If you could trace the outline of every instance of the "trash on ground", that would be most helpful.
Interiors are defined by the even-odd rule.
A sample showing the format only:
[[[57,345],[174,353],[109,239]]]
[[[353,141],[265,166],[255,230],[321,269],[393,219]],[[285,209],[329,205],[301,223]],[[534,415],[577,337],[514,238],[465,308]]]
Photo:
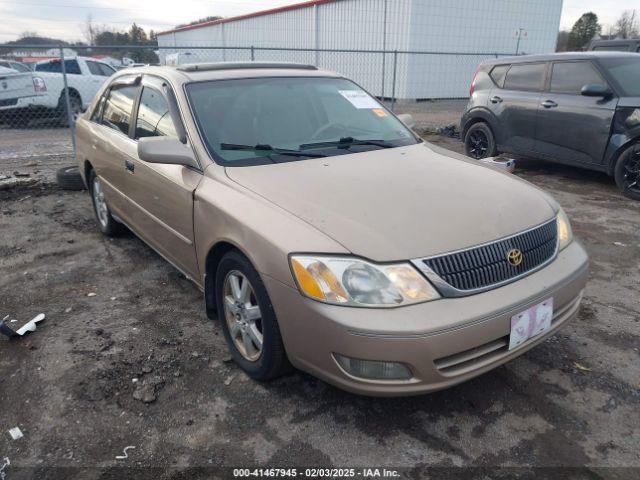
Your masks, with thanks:
[[[10,325],[6,323],[7,316],[0,323],[0,333],[1,333],[9,337],[15,337],[22,336],[29,331],[32,332],[36,330],[36,324],[40,322],[45,319],[45,314],[41,313],[29,321],[25,323],[21,324],[19,321],[13,320],[10,321]]]
[[[6,472],[5,471],[6,467],[10,466],[12,464],[11,463],[8,457],[6,457],[2,460],[2,464],[0,466],[0,480],[5,480],[6,476]]]
[[[28,186],[36,184],[39,180],[35,178],[25,177],[14,177],[3,175],[0,178],[0,190],[6,190],[18,187],[24,186]]]
[[[10,428],[9,433],[13,440],[17,440],[24,437],[24,436],[19,427],[15,427],[11,429]]]
[[[582,371],[591,371],[591,369],[582,365],[582,364],[575,362],[574,361],[574,366],[578,369]]]
[[[626,247],[627,247],[627,245],[621,242],[615,242],[613,243],[615,246]]]
[[[439,128],[438,127],[437,132],[439,135],[451,138],[460,138],[461,136],[460,132],[458,129],[457,125],[453,124],[451,124],[444,127]]]
[[[128,450],[137,448],[134,446],[128,446],[123,449],[123,455],[119,455],[115,457],[117,460],[121,460],[129,458],[128,457],[127,449]]]
[[[231,385],[235,377],[235,375],[231,375],[224,381],[224,385],[227,386]]]
[[[89,294],[88,292],[87,297],[95,297],[96,295],[96,293],[92,292],[90,293]]]
[[[487,165],[499,168],[511,173],[515,170],[516,163],[515,159],[495,157],[489,157],[479,160],[479,161]]]

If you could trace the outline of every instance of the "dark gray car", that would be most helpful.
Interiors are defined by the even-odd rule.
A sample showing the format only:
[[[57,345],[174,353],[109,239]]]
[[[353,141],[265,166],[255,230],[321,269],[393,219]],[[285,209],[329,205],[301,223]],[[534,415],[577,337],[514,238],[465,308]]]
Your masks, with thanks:
[[[478,68],[471,87],[470,99],[460,123],[467,155],[478,159],[493,156],[502,152],[525,155],[606,172],[614,177],[618,186],[625,195],[640,201],[640,55],[633,53],[611,52],[582,52],[502,58],[483,63]]]

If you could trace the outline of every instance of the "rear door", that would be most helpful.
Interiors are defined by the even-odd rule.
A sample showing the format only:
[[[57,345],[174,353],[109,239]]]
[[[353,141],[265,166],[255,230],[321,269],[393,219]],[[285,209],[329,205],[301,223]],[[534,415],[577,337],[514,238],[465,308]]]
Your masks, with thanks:
[[[125,166],[128,159],[135,154],[137,144],[129,136],[134,106],[141,88],[136,83],[135,76],[118,78],[110,88],[105,92],[91,118],[92,130],[88,152],[89,158],[102,182],[103,188],[108,203],[113,212],[125,220],[128,224],[132,223],[129,206],[124,194],[125,184],[128,179],[125,173]]]
[[[144,76],[135,122],[131,130],[132,141],[135,148],[126,150],[126,165],[122,165],[126,178],[123,184],[123,192],[129,202],[132,225],[136,232],[168,260],[192,278],[198,278],[198,269],[195,251],[193,225],[193,193],[202,178],[202,172],[197,169],[177,165],[145,163],[137,155],[137,143],[141,138],[163,136],[177,139],[176,129],[170,115],[165,89],[170,88],[166,82],[158,77]]]
[[[516,153],[527,153],[533,151],[537,113],[546,72],[546,62],[537,62],[535,63],[515,63],[509,67],[502,81],[502,85],[492,89],[489,99],[489,108],[496,116],[499,130],[496,134],[500,150]]]
[[[594,66],[590,60],[583,61],[564,61],[552,63],[549,87],[542,97],[537,119],[535,150],[540,154],[563,162],[587,164],[599,164],[603,161],[604,152],[608,143],[612,122],[617,102],[615,97],[607,99],[581,96],[582,86],[589,84],[598,84],[606,86],[606,82]]]

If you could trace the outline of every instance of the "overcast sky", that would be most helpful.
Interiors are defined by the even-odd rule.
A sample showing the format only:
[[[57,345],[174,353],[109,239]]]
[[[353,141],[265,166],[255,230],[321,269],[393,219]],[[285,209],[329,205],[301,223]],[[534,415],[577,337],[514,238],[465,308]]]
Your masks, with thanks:
[[[164,30],[169,29],[175,25],[211,15],[232,16],[284,5],[300,3],[300,0],[0,0],[0,43],[16,39],[24,31],[34,31],[43,36],[48,36],[72,41],[83,39],[81,25],[90,13],[96,23],[123,29],[135,21],[146,29]],[[565,0],[561,24],[563,28],[569,28],[582,13],[591,10],[597,14],[606,31],[608,26],[614,23],[619,14],[627,9],[637,8],[639,4],[637,0]]]

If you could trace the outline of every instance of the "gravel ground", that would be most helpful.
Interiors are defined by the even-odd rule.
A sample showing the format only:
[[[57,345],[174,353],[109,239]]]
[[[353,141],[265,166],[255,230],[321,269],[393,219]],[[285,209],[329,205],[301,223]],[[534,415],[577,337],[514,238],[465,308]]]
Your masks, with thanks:
[[[217,467],[289,466],[396,467],[407,477],[495,478],[499,466],[501,477],[619,479],[640,478],[640,268],[640,205],[621,197],[610,178],[597,173],[523,160],[515,173],[551,192],[567,211],[592,260],[590,280],[578,318],[547,341],[508,364],[455,388],[422,397],[387,399],[361,397],[345,393],[301,372],[265,385],[251,381],[230,361],[219,324],[206,320],[200,291],[132,234],[111,241],[98,234],[87,193],[60,191],[43,176],[39,185],[0,191],[0,317],[29,318],[43,311],[48,318],[23,339],[12,340],[0,335],[0,471],[9,478],[209,478]],[[428,140],[459,151],[460,143],[431,135]],[[7,431],[19,426],[25,437],[13,441]],[[0,173],[15,160],[0,153]],[[462,465],[480,470],[455,470]]]

